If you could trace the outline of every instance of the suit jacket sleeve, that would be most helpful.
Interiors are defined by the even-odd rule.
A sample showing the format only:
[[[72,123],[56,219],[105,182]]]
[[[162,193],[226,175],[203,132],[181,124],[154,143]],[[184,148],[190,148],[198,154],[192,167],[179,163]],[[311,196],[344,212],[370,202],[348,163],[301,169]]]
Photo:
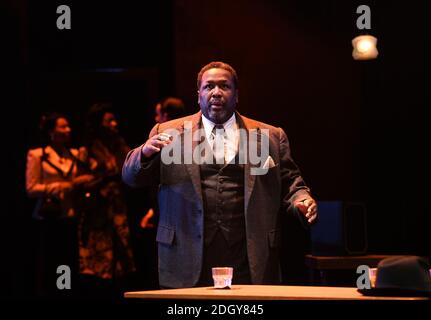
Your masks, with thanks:
[[[26,191],[28,196],[32,198],[47,196],[51,196],[58,197],[63,189],[61,182],[52,182],[48,183],[44,182],[42,168],[41,160],[42,154],[42,150],[40,147],[39,149],[29,150],[27,154],[26,171]]]
[[[302,223],[306,226],[308,225],[303,214],[294,209],[293,204],[295,201],[303,199],[310,198],[310,189],[306,185],[302,177],[299,169],[292,158],[289,142],[286,134],[280,127],[280,169],[282,185],[282,203],[283,211],[291,211],[295,214],[298,215]]]
[[[160,151],[149,158],[145,158],[142,153],[143,144],[141,146],[132,150],[128,153],[122,169],[122,178],[124,182],[128,185],[132,187],[141,187],[155,185],[159,183],[160,171]],[[156,124],[151,131],[149,135],[149,138],[157,134],[158,134],[159,124]]]
[[[41,160],[41,155],[37,155],[34,150],[30,150],[27,155],[26,170],[26,190],[29,197],[37,197],[45,195],[46,189],[46,185],[42,183]]]

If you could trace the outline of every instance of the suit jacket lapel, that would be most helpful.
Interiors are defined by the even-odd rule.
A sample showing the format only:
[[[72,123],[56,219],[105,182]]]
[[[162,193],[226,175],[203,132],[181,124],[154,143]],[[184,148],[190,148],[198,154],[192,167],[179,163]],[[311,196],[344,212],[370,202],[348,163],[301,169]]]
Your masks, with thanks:
[[[246,129],[248,133],[246,139],[247,142],[241,141],[239,148],[244,148],[243,152],[246,153],[247,160],[244,166],[244,204],[245,214],[247,214],[248,207],[251,195],[255,184],[256,176],[251,174],[251,169],[259,166],[250,163],[249,154],[249,138],[252,137],[256,138],[257,144],[257,150],[260,150],[261,138],[260,128],[252,125],[237,112],[236,115],[238,120],[239,128]],[[199,164],[195,164],[193,160],[191,164],[185,164],[186,168],[190,175],[192,183],[199,198],[201,206],[203,205],[200,172]],[[200,130],[201,116],[201,111],[192,116],[192,137],[196,130]],[[200,142],[201,141],[192,141],[192,150],[194,151]],[[183,127],[183,130],[191,130]],[[182,145],[184,151],[184,145]]]
[[[191,178],[192,183],[199,198],[201,206],[203,206],[203,202],[201,185],[200,170],[199,165],[193,162],[192,160],[192,164],[185,164]],[[192,116],[192,137],[195,132],[200,129],[201,115],[200,111]],[[193,139],[192,146],[192,150],[193,152],[201,141],[194,141]],[[182,150],[185,150],[184,145],[184,138],[183,141]],[[183,130],[189,130],[191,129],[184,128],[183,124]]]
[[[256,175],[251,175],[251,169],[258,166],[250,163],[249,155],[250,137],[256,138],[257,144],[257,150],[260,150],[261,137],[260,136],[260,128],[253,126],[236,111],[236,115],[238,120],[239,128],[246,129],[247,133],[246,142],[240,141],[240,147],[244,148],[243,153],[244,151],[247,158],[244,168],[244,182],[245,186],[244,193],[244,210],[246,216],[251,195],[255,185]]]

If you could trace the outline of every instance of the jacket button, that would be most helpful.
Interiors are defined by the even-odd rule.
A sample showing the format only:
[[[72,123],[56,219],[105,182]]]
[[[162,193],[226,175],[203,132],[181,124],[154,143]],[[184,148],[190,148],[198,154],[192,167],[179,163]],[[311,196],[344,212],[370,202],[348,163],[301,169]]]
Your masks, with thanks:
[[[218,193],[220,193],[224,192],[223,191],[222,187],[221,189],[220,187],[218,191],[220,192]]]

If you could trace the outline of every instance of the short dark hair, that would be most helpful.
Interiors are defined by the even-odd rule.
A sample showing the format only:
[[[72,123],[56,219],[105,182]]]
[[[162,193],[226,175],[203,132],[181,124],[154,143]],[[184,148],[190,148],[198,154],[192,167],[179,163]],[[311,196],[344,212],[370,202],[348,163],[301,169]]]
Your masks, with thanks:
[[[215,62],[211,62],[203,67],[199,72],[197,78],[197,87],[199,91],[200,89],[203,73],[210,69],[216,68],[223,69],[231,73],[234,81],[235,88],[238,88],[238,77],[236,72],[233,67],[226,63],[219,61],[213,61]]]
[[[185,108],[184,103],[181,99],[174,97],[166,97],[160,101],[160,105],[161,113],[165,113],[168,115],[168,119],[171,120],[181,117],[185,115]]]
[[[40,138],[42,145],[48,145],[50,142],[50,132],[55,129],[55,128],[57,124],[57,120],[61,118],[68,120],[68,118],[64,115],[58,112],[45,112],[41,117],[39,123]]]

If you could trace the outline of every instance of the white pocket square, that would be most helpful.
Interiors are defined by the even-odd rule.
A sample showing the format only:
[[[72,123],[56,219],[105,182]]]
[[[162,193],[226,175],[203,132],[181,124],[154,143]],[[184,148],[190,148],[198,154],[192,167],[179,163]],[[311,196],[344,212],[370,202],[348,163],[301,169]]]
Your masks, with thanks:
[[[275,164],[271,156],[268,156],[268,157],[264,163],[262,167],[262,169],[269,169],[275,166]]]

